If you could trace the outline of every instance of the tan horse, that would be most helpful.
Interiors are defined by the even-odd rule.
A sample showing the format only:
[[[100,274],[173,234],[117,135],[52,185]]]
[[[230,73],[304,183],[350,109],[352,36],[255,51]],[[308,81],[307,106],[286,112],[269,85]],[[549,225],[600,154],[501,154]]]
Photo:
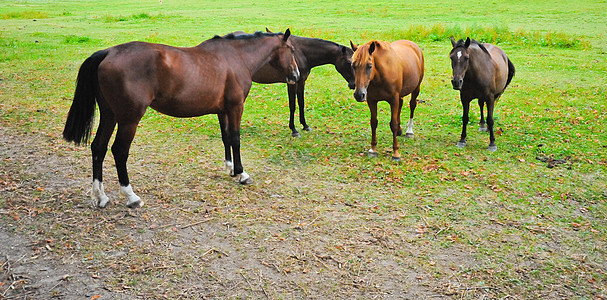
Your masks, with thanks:
[[[391,108],[391,116],[390,127],[393,134],[393,147],[392,160],[400,162],[400,157],[397,136],[402,134],[402,129],[400,125],[400,119],[404,96],[411,94],[410,105],[410,118],[407,126],[406,137],[413,138],[413,119],[424,71],[424,59],[421,49],[413,42],[406,40],[400,40],[390,43],[382,41],[373,40],[361,46],[356,46],[351,41],[351,47],[355,51],[352,58],[352,66],[355,77],[355,87],[354,98],[360,102],[367,101],[371,115],[370,123],[372,131],[371,148],[368,152],[369,156],[377,157],[377,143],[376,130],[378,122],[377,117],[377,103],[382,100],[387,101]]]

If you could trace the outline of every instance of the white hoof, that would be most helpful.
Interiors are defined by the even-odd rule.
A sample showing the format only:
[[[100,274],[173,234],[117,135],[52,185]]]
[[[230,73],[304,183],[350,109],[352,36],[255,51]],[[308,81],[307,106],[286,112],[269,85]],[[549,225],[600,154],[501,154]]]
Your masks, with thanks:
[[[107,196],[104,191],[103,184],[103,183],[98,180],[95,179],[93,183],[92,189],[91,192],[91,198],[94,206],[96,206],[100,208],[105,208],[109,201],[109,199]]]
[[[232,161],[226,160],[225,163],[225,170],[228,175],[233,176],[234,176],[234,166]]]
[[[490,152],[495,152],[497,150],[497,146],[495,145],[491,146],[489,146],[488,149]]]
[[[374,151],[371,149],[369,149],[367,155],[368,153],[368,157],[378,157],[378,152]]]
[[[481,126],[480,128],[479,126],[479,132],[487,132],[488,130],[489,129],[485,126]]]
[[[458,142],[457,145],[458,148],[464,148],[466,145],[466,143],[464,142]]]
[[[126,198],[127,200],[127,207],[132,208],[142,207],[144,203],[143,202],[140,197],[135,194],[132,189],[131,185],[129,184],[129,185],[120,187],[120,194],[121,196]]]
[[[243,171],[242,173],[237,175],[239,183],[245,185],[252,184],[253,182],[249,175],[245,172]]]

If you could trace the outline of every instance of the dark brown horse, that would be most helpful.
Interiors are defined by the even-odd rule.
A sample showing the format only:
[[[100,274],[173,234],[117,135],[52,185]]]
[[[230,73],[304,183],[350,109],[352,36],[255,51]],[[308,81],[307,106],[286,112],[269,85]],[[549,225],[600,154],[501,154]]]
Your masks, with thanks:
[[[305,108],[304,95],[305,83],[309,75],[312,68],[327,64],[333,64],[337,70],[348,83],[349,88],[354,89],[354,78],[351,67],[351,59],[353,51],[349,48],[330,41],[314,38],[310,38],[295,36],[291,36],[290,40],[295,50],[295,58],[301,75],[299,80],[293,84],[287,84],[290,112],[289,127],[292,131],[292,137],[299,137],[300,135],[294,124],[294,115],[296,107],[296,98],[299,109],[299,120],[305,131],[312,131],[305,121]],[[261,84],[286,83],[285,79],[275,67],[268,63],[253,75],[253,81]]]
[[[514,66],[503,50],[496,46],[486,43],[482,43],[469,39],[456,41],[452,36],[451,41],[453,48],[450,53],[453,72],[452,84],[454,89],[460,91],[460,98],[463,108],[461,139],[456,145],[461,148],[466,146],[467,126],[469,119],[469,107],[472,100],[477,98],[480,109],[480,126],[479,131],[489,131],[490,135],[489,151],[496,151],[494,131],[494,108],[497,101],[511,81],[515,73]],[[485,103],[487,106],[487,117],[486,128],[483,112]]]
[[[111,149],[115,160],[120,186],[120,194],[127,198],[127,207],[137,207],[143,204],[130,185],[126,164],[130,147],[138,125],[147,108],[150,107],[161,113],[176,117],[192,117],[210,114],[218,115],[225,152],[225,165],[231,175],[237,177],[240,183],[247,184],[252,182],[248,174],[243,171],[240,154],[240,127],[244,103],[252,84],[252,75],[268,62],[278,69],[287,81],[299,81],[299,73],[293,54],[293,48],[289,41],[290,30],[282,34],[257,33],[250,35],[215,37],[191,48],[180,48],[157,44],[134,42],[118,45],[95,53],[84,61],[79,71],[74,99],[68,115],[63,135],[67,141],[86,144],[90,136],[96,102],[99,107],[100,114],[99,127],[91,146],[93,159],[93,179],[92,198],[96,205],[104,208],[109,200],[103,189],[102,166],[109,142],[117,123],[118,127],[115,140]]]
[[[391,43],[375,40],[358,47],[351,43],[352,49],[355,51],[352,58],[352,66],[355,77],[355,87],[354,98],[360,102],[367,101],[371,114],[370,126],[372,130],[371,149],[367,152],[371,156],[377,156],[377,143],[376,130],[378,122],[377,117],[377,103],[382,100],[388,101],[391,108],[391,116],[390,127],[393,134],[393,150],[392,157],[393,161],[399,161],[400,157],[397,136],[402,134],[402,129],[400,125],[400,119],[404,96],[411,94],[411,98],[409,102],[410,112],[410,118],[407,126],[406,137],[413,138],[413,119],[424,71],[424,59],[421,49],[413,42],[406,40],[399,40]]]

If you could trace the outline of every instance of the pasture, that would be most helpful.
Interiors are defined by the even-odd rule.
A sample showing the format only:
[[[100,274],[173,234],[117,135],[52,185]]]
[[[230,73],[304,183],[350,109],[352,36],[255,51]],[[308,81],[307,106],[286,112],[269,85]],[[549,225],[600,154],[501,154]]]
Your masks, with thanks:
[[[599,299],[607,297],[607,97],[607,3],[603,1],[469,1],[456,4],[446,1],[351,1],[346,4],[327,1],[257,1],[254,7],[245,1],[87,1],[1,0],[0,9],[0,298],[179,299],[234,298],[298,299],[441,298],[468,299],[491,298],[544,298]],[[146,204],[142,209],[128,209],[118,195],[119,188],[111,152],[107,152],[104,183],[111,202],[104,210],[90,205],[91,171],[90,148],[66,143],[60,136],[73,95],[78,67],[95,51],[133,40],[191,47],[211,37],[239,30],[250,32],[267,28],[277,32],[289,28],[294,35],[327,39],[345,45],[375,40],[413,39],[423,49],[426,68],[415,116],[414,139],[399,137],[401,162],[392,162],[388,103],[379,102],[378,158],[367,158],[370,136],[368,105],[356,102],[343,79],[331,65],[314,68],[306,84],[306,118],[313,131],[290,137],[286,85],[253,85],[245,104],[241,133],[243,166],[255,184],[243,187],[223,172],[223,147],[216,115],[185,119],[171,118],[149,109],[139,125],[128,163],[133,188]],[[506,52],[516,67],[516,75],[495,107],[496,152],[487,151],[488,133],[478,132],[478,106],[472,102],[466,149],[456,148],[462,124],[459,94],[451,88],[450,37],[469,37],[496,44]]]

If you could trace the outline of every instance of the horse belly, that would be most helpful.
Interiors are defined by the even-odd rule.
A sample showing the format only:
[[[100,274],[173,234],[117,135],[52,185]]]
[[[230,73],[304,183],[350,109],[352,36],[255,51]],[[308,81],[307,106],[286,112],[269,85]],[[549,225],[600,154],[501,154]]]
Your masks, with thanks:
[[[161,98],[157,98],[153,100],[150,106],[153,109],[161,113],[175,117],[185,118],[186,117],[193,117],[211,114],[217,114],[222,112],[222,107],[220,99],[222,97],[211,92],[205,95],[196,93],[197,94],[179,95],[168,96]]]

